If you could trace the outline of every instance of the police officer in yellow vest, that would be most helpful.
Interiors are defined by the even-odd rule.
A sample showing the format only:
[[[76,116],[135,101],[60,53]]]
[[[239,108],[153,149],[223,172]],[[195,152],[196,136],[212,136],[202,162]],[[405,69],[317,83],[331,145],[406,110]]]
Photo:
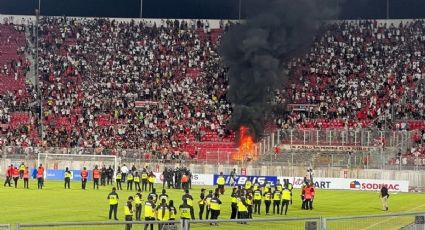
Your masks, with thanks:
[[[231,196],[231,215],[230,219],[236,219],[237,215],[238,209],[237,205],[239,196],[237,189],[238,188],[233,188]]]
[[[249,178],[245,183],[245,190],[247,191],[251,190],[252,184],[252,183]]]
[[[248,219],[248,204],[246,202],[245,196],[244,198],[243,196],[239,198],[237,204],[239,219]],[[240,224],[246,224],[246,222],[240,222]]]
[[[263,195],[266,208],[265,207],[266,211],[266,215],[270,215],[270,207],[272,198],[272,194],[269,189],[265,189],[265,191]]]
[[[170,220],[175,220],[175,219],[177,212],[176,207],[175,209],[173,200],[170,200],[169,203],[168,208],[169,206],[170,212]]]
[[[213,197],[210,202],[211,214],[211,219],[218,219],[218,218],[220,214],[221,205],[222,203],[220,199],[219,198],[219,194],[215,193]],[[210,225],[219,225],[216,223],[210,223]]]
[[[134,178],[135,190],[137,191],[141,190],[140,181],[141,181],[140,176],[138,172],[135,172]]]
[[[211,190],[209,190],[209,194],[207,194],[205,198],[206,210],[206,215],[205,219],[207,219],[207,221],[210,217],[211,219],[211,200],[213,197],[213,191]]]
[[[191,216],[194,216],[193,201],[194,200],[192,195],[188,192],[190,191],[186,189],[185,192],[185,193],[182,197],[183,204],[186,199],[187,206],[188,205],[192,207],[191,212],[192,210]]]
[[[252,193],[248,193],[248,195],[246,197],[246,203],[248,204],[247,209],[248,207],[248,218],[251,219],[252,219],[253,207],[253,202]]]
[[[68,166],[67,168],[66,166],[64,177],[65,182],[64,184],[65,190],[66,188],[70,189],[71,171],[70,173]]]
[[[112,192],[108,194],[107,198],[109,201],[109,207],[110,205],[109,212],[109,219],[113,218],[112,217],[112,212],[114,215],[114,219],[117,220],[118,220],[117,215],[117,210],[119,197],[117,193],[116,194],[116,189],[114,186],[112,189]]]
[[[283,210],[285,206],[285,215],[287,215],[287,212],[289,204],[292,199],[291,191],[287,188],[287,186],[286,185],[282,192],[282,201],[281,214],[283,214]]]
[[[189,200],[187,199],[183,199],[183,204],[179,206],[180,216],[180,217],[183,221],[183,225],[185,226],[188,224],[186,220],[195,219],[194,214],[193,207],[190,205],[188,203]],[[189,226],[186,228],[188,229],[191,227]]]
[[[129,171],[127,177],[127,190],[131,189],[129,190],[132,191],[134,178],[132,171]]]
[[[218,189],[221,195],[225,194],[224,193],[225,177],[224,179],[223,172],[220,172],[220,174],[218,178],[217,177],[217,181]]]
[[[278,180],[275,188],[280,192],[282,192],[283,188],[282,183],[281,185],[280,180]]]
[[[144,169],[141,174],[142,184],[142,190],[146,192],[147,190],[148,178],[148,174],[145,169]]]
[[[152,191],[154,188],[155,178],[155,174],[154,176],[153,172],[151,172],[148,178],[149,186],[149,191]]]
[[[159,221],[169,221],[170,217],[170,210],[165,199],[162,199],[160,205],[157,206],[156,211],[156,219]],[[161,230],[163,229],[164,224],[160,223],[158,225],[158,229]]]
[[[135,211],[136,215],[136,220],[139,221],[141,220],[142,203],[143,200],[142,197],[141,191],[140,188],[134,197],[134,201],[136,209]]]
[[[261,214],[260,210],[262,198],[262,192],[259,188],[258,186],[257,189],[253,191],[254,195],[254,214],[256,213],[260,215]]]
[[[116,180],[117,190],[122,190],[121,181],[122,177],[122,173],[118,170],[118,171],[115,178]]]
[[[124,213],[126,222],[127,221],[132,221],[133,219],[133,207],[132,203],[133,201],[133,197],[131,196],[129,196],[128,200],[124,208]],[[130,230],[132,228],[132,224],[126,224],[126,230]]]
[[[26,166],[25,165],[23,161],[19,167],[19,178],[22,179],[23,177]]]
[[[153,203],[153,198],[150,196],[148,196],[148,200],[145,203],[145,207],[144,211],[145,221],[154,221],[155,219],[155,209],[156,207],[154,201]],[[145,224],[144,230],[147,230],[149,226],[150,225],[150,230],[153,230],[153,224],[149,224]]]
[[[274,192],[273,193],[273,214],[275,214],[276,213],[276,209],[277,209],[277,214],[279,214],[280,208],[280,204],[282,199],[282,195],[280,191],[276,188]]]

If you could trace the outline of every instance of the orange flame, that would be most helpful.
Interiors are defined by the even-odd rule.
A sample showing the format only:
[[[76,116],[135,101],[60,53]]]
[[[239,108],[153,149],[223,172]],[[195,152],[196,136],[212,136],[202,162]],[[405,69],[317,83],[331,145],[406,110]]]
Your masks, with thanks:
[[[238,151],[234,152],[232,155],[232,159],[238,161],[246,160],[249,159],[256,160],[257,156],[255,146],[254,139],[248,132],[248,128],[243,126],[241,126],[239,131],[240,133],[240,140],[239,147]]]

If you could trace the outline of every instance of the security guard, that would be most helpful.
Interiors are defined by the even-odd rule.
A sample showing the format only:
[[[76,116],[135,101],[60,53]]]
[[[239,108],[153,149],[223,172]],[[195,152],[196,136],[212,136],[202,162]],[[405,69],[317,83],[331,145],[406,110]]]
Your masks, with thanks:
[[[237,188],[233,188],[231,196],[231,215],[230,219],[236,219],[238,210],[237,203],[238,205],[238,200],[239,196]]]
[[[265,207],[266,211],[266,215],[270,215],[270,207],[272,198],[272,194],[269,189],[265,189],[265,191],[263,195],[266,208]]]
[[[161,204],[157,206],[156,211],[156,219],[159,221],[169,221],[170,217],[170,210],[165,199],[162,199],[161,202]],[[164,224],[160,223],[158,225],[158,229],[163,229]]]
[[[194,219],[194,213],[193,208],[192,206],[188,204],[188,199],[183,199],[183,204],[179,206],[180,216],[180,217],[183,221],[183,225],[185,226],[188,224],[187,221],[187,220]],[[188,225],[187,229],[191,228]]]
[[[127,190],[128,190],[132,191],[134,178],[132,171],[129,171],[127,177]]]
[[[83,166],[83,169],[80,174],[81,174],[82,185],[82,189],[84,190],[86,189],[86,185],[87,181],[88,173],[85,166],[84,168]]]
[[[225,194],[224,193],[225,177],[224,179],[223,172],[220,172],[220,176],[217,179],[217,181],[218,189],[221,195]]]
[[[276,213],[276,209],[277,207],[277,214],[279,214],[280,209],[280,205],[282,198],[281,190],[280,192],[278,189],[277,187],[273,193],[273,214],[275,214]]]
[[[24,188],[25,188],[29,189],[29,169],[27,166],[24,171],[23,177],[24,183]]]
[[[170,220],[175,220],[175,217],[177,213],[176,207],[175,209],[173,200],[170,200],[169,202],[169,206],[168,204],[170,211]]]
[[[142,190],[146,192],[147,190],[148,179],[148,175],[145,169],[142,172],[141,176],[142,182]]]
[[[276,189],[281,192],[282,192],[283,188],[282,183],[281,185],[280,181],[279,179],[275,187],[275,189]]]
[[[24,163],[23,161],[19,167],[19,176],[21,180],[23,177],[24,172],[26,167]]]
[[[246,202],[245,197],[241,196],[238,200],[237,205],[237,207],[239,219],[248,219],[248,204]],[[246,222],[240,222],[240,224],[246,224]]]
[[[201,190],[200,199],[198,203],[199,205],[199,219],[202,220],[203,213],[205,208],[205,190],[203,187]]]
[[[158,195],[156,194],[156,190],[154,187],[151,193],[150,192],[148,196],[152,197],[152,201],[156,204],[158,199]]]
[[[153,203],[153,198],[150,196],[148,196],[148,200],[145,203],[145,207],[144,211],[145,221],[154,221],[155,219],[155,211],[154,211],[156,207],[154,201]],[[144,230],[147,230],[149,226],[150,225],[150,230],[153,230],[153,224],[149,224],[145,224]]]
[[[135,172],[134,178],[135,190],[137,191],[141,190],[140,183],[140,177],[138,172]]]
[[[219,196],[216,192],[213,197],[210,202],[211,202],[210,209],[211,207],[211,219],[218,219],[218,218],[220,214],[221,205],[222,203],[220,199],[218,198]],[[210,225],[219,225],[216,223],[210,223]]]
[[[148,178],[149,186],[149,191],[153,191],[154,187],[155,179],[155,174],[154,176],[153,172],[151,172]]]
[[[134,197],[134,201],[136,209],[135,211],[136,213],[136,220],[139,221],[141,220],[142,203],[143,200],[142,197],[141,191],[140,188]]]
[[[116,178],[117,190],[122,190],[121,181],[122,177],[122,173],[118,170],[118,171],[115,178]]]
[[[167,203],[168,201],[168,197],[169,197],[167,193],[166,195],[166,191],[164,188],[162,191],[162,194],[159,195],[159,200],[165,199],[166,201]]]
[[[187,206],[188,205],[192,207],[191,212],[192,210],[191,216],[194,216],[193,201],[194,200],[192,196],[189,192],[189,190],[185,190],[185,194],[182,197],[183,204],[186,199]]]
[[[206,211],[206,218],[205,216],[206,220],[207,220],[212,217],[210,216],[211,210],[211,200],[213,197],[213,191],[211,190],[209,190],[209,194],[205,197]]]
[[[100,170],[99,170],[97,165],[96,165],[92,172],[92,176],[94,184],[93,185],[93,189],[99,189],[99,182],[101,175]]]
[[[256,190],[254,190],[254,213],[256,213],[260,215],[261,214],[260,210],[262,198],[262,192],[259,188],[258,186]]]
[[[252,219],[253,207],[253,200],[252,195],[253,194],[249,193],[246,198],[246,200],[248,211],[248,218],[251,219]]]
[[[114,186],[112,189],[112,192],[108,194],[107,198],[109,201],[109,207],[110,205],[109,212],[109,219],[113,218],[112,217],[112,213],[114,213],[114,219],[117,220],[118,220],[117,215],[117,210],[119,197],[117,193],[116,194],[116,189]]]
[[[251,190],[252,184],[252,183],[249,178],[245,183],[245,190],[247,191]]]
[[[285,215],[287,215],[287,212],[289,204],[292,199],[291,191],[289,190],[287,186],[286,185],[282,192],[282,200],[281,215],[283,214],[283,210],[285,206]]]
[[[72,176],[71,172],[70,172],[68,167],[66,167],[64,177],[65,182],[64,186],[66,190],[67,188],[70,189],[70,184],[71,174]]]
[[[124,208],[125,221],[132,221],[133,219],[133,206],[132,208],[133,197],[131,196],[130,195]],[[132,224],[126,224],[126,230],[130,230],[132,228]]]
[[[253,184],[253,191],[254,191],[260,188],[259,184],[256,182]]]

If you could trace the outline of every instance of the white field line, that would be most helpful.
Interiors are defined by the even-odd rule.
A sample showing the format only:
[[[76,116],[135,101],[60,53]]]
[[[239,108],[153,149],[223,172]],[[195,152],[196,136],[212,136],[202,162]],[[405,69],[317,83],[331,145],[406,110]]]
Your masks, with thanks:
[[[392,217],[388,219],[380,221],[367,227],[362,229],[363,230],[365,230],[373,228],[373,227],[378,225],[389,221],[399,216],[395,216],[393,217]],[[418,208],[424,207],[425,205],[425,204],[423,204],[421,205],[416,207],[406,211],[406,212],[413,211]]]

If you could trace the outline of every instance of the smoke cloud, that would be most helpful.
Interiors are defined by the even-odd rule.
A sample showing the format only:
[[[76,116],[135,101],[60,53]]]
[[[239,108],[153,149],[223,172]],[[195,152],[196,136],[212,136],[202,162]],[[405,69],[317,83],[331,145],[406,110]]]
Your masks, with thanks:
[[[237,131],[241,125],[249,128],[251,135],[257,138],[263,134],[265,118],[271,109],[267,101],[273,90],[281,86],[288,76],[285,75],[285,62],[304,53],[310,46],[321,20],[331,17],[334,13],[329,3],[323,0],[272,0],[260,1],[259,0],[246,2],[247,20],[243,23],[231,26],[229,31],[225,33],[221,41],[220,52],[225,65],[228,69],[229,85],[227,96],[232,105],[233,112],[229,127],[233,130]]]

